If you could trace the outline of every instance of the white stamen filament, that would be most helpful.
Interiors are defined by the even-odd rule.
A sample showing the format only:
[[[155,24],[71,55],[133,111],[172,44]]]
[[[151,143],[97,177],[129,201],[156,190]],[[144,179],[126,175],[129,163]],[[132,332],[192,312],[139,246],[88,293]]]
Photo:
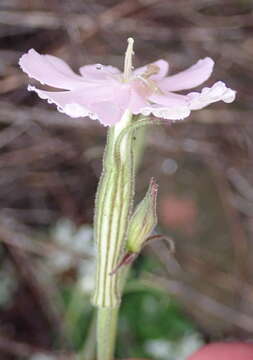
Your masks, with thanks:
[[[128,38],[128,46],[125,54],[124,67],[124,81],[126,82],[130,79],[132,72],[132,57],[134,53],[133,50],[134,39],[132,38]]]

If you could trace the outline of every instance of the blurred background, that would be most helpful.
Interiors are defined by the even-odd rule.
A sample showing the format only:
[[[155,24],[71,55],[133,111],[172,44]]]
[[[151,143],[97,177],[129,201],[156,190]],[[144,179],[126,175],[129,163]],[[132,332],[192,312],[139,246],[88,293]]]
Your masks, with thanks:
[[[27,91],[28,79],[17,65],[19,57],[30,48],[60,57],[69,63],[77,71],[81,65],[93,63],[110,64],[122,68],[123,56],[129,35],[135,38],[135,67],[162,58],[169,61],[172,73],[187,68],[201,58],[210,55],[216,62],[215,71],[207,86],[220,79],[238,92],[236,102],[232,104],[219,103],[192,114],[188,121],[174,123],[165,127],[154,127],[147,132],[147,143],[143,160],[140,165],[137,181],[136,201],[144,195],[151,175],[155,177],[160,185],[158,206],[159,224],[157,231],[170,237],[175,243],[176,253],[172,256],[166,243],[158,242],[147,246],[134,265],[123,300],[117,346],[117,358],[140,357],[161,360],[183,360],[203,343],[218,340],[237,339],[251,341],[253,336],[253,188],[252,168],[253,148],[253,4],[251,0],[26,0],[0,0],[0,7],[0,243],[0,360],[22,359],[37,360],[74,359],[75,352],[82,354],[81,359],[94,360],[94,312],[89,302],[94,280],[94,252],[92,234],[94,197],[101,170],[101,162],[107,131],[97,122],[85,118],[73,119],[57,112],[53,105],[49,105]]]

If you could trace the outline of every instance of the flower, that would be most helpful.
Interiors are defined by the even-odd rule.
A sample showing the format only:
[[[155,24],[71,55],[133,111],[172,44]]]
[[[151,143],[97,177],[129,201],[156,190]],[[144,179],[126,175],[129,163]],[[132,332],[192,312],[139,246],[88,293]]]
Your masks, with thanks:
[[[234,101],[236,92],[226,87],[223,81],[219,81],[209,88],[203,88],[201,92],[192,92],[186,95],[174,93],[196,87],[208,79],[212,73],[214,62],[209,56],[200,60],[188,69],[171,76],[167,76],[169,65],[167,61],[160,59],[151,64],[132,70],[133,39],[129,38],[125,59],[124,73],[115,67],[98,64],[82,66],[79,70],[81,75],[75,74],[64,61],[54,56],[48,55],[41,55],[33,49],[30,50],[20,58],[19,64],[24,72],[41,83],[64,91],[45,91],[29,85],[27,90],[36,92],[39,97],[57,105],[58,110],[74,118],[87,116],[93,119],[98,119],[104,126],[111,126],[119,122],[127,108],[132,114],[153,115],[157,117],[172,120],[179,120],[188,117],[192,110],[200,109],[214,102],[222,100],[227,103]]]

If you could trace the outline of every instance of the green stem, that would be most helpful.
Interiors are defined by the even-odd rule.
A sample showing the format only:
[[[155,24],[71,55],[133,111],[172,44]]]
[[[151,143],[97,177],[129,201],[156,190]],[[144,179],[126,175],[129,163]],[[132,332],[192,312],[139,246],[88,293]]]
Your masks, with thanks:
[[[95,342],[96,336],[96,321],[97,315],[95,312],[92,314],[92,318],[89,326],[88,333],[85,340],[84,345],[83,343],[82,348],[76,358],[76,360],[93,360],[95,359],[96,345],[96,340]]]
[[[117,328],[118,312],[118,308],[99,308],[97,315],[97,344],[98,348],[97,355],[97,360],[103,360],[114,359],[114,355],[115,341]]]
[[[98,189],[96,199],[94,226],[94,231],[97,248],[97,259],[96,282],[95,289],[92,301],[94,305],[98,307],[97,328],[97,351],[99,360],[113,360],[118,310],[121,300],[123,271],[119,271],[116,275],[111,275],[123,253],[126,240],[127,229],[133,201],[134,177],[133,140],[132,131],[121,139],[120,135],[126,127],[130,125],[133,120],[130,114],[127,111],[120,123],[110,129],[108,133],[108,137],[103,164],[103,170]]]
[[[112,276],[111,273],[119,260],[124,248],[126,238],[126,234],[133,198],[133,183],[134,179],[133,172],[134,167],[132,149],[132,134],[123,138],[118,147],[117,140],[123,130],[132,121],[128,113],[120,124],[121,128],[115,126],[109,130],[107,146],[105,151],[103,172],[99,184],[96,200],[96,206],[94,226],[95,236],[97,247],[97,262],[96,285],[93,300],[93,304],[98,307],[114,308],[119,306],[121,296],[120,291],[120,272]]]
[[[98,360],[112,360],[114,348],[116,331],[118,309],[120,305],[121,297],[127,272],[127,269],[120,269],[115,274],[111,274],[122,257],[125,246],[129,221],[132,210],[134,194],[135,166],[135,160],[137,156],[137,151],[138,137],[133,137],[135,130],[143,126],[150,124],[150,120],[133,119],[127,111],[120,122],[109,130],[107,144],[104,157],[103,165],[103,169],[98,188],[95,207],[94,231],[97,248],[97,264],[95,289],[92,301],[95,306],[98,307],[97,328],[97,344]]]

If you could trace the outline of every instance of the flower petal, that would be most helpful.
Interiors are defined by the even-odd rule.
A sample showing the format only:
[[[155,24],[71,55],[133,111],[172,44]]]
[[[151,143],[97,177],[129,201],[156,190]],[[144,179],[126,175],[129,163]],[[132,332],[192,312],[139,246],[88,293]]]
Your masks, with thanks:
[[[159,68],[159,73],[155,75],[150,76],[150,79],[155,80],[160,80],[164,78],[168,72],[169,66],[168,62],[162,59],[161,59],[151,63],[158,66]],[[147,70],[147,66],[149,65],[145,65],[145,66],[137,68],[133,72],[135,76],[141,75]]]
[[[190,111],[187,97],[183,95],[176,94],[170,93],[167,95],[165,95],[154,93],[147,99],[153,103],[141,108],[140,112],[144,115],[148,115],[152,114],[157,117],[166,119],[175,120],[180,120],[185,118],[190,115]]]
[[[132,89],[129,105],[129,108],[133,114],[137,115],[137,114],[141,113],[141,109],[144,108],[149,105],[149,104],[145,97],[141,96],[135,89]]]
[[[180,120],[185,118],[190,115],[190,111],[188,101],[186,96],[175,94],[170,94],[166,96],[158,94],[154,94],[148,98],[154,104],[150,104],[142,108],[140,112],[144,115],[148,115],[152,114],[157,117],[166,119],[175,120]]]
[[[121,71],[117,68],[112,66],[107,66],[99,64],[94,64],[90,65],[85,65],[79,68],[79,70],[81,74],[85,79],[94,81],[95,80],[105,80],[109,79],[113,80],[115,75],[120,75]]]
[[[73,91],[62,91],[58,92],[47,91],[41,90],[33,86],[29,85],[27,90],[36,92],[39,97],[48,101],[49,104],[53,103],[57,105],[57,110],[73,118],[89,116],[93,119],[97,119],[96,113],[95,115],[77,99],[77,94]]]
[[[80,80],[80,76],[74,73],[74,72],[66,62],[59,58],[55,56],[46,54],[47,55],[40,55],[41,57],[45,57],[45,59],[49,61],[55,68],[62,73],[67,76],[72,76]],[[31,49],[30,51],[32,51]],[[33,51],[35,51],[34,49]]]
[[[152,91],[140,80],[139,79],[135,79],[135,80],[131,82],[131,94],[129,104],[129,108],[133,114],[138,115],[136,114],[140,113],[140,109],[148,105],[149,104],[148,99],[148,97]]]
[[[160,105],[154,104],[145,107],[141,109],[140,113],[146,116],[148,116],[152,113],[155,117],[162,118],[169,120],[181,120],[189,116],[190,115],[190,111],[189,107],[177,107],[179,106],[171,107]]]
[[[223,102],[229,103],[233,102],[235,99],[236,93],[235,91],[231,89],[226,87],[225,83],[221,81],[218,82],[217,82],[210,88],[204,87],[200,93],[196,92],[189,93],[187,96],[189,103],[190,109],[192,110],[196,110],[201,109],[214,102],[221,101],[225,101]]]
[[[173,93],[169,93],[165,95],[157,93],[153,93],[150,97],[149,95],[149,100],[154,103],[161,105],[177,107],[176,106],[182,107],[185,106],[188,106],[187,96]]]
[[[72,90],[85,85],[85,80],[80,76],[74,73],[68,65],[62,60],[56,57],[48,55],[41,55],[33,49],[31,49],[19,59],[19,63],[23,71],[33,78],[39,81],[44,84],[58,88]]]
[[[125,109],[123,109],[117,106],[111,101],[100,101],[102,102],[93,103],[91,106],[92,112],[96,113],[97,116],[99,120],[103,125],[107,126],[111,126],[120,121],[125,111]]]
[[[120,72],[121,71],[117,68],[110,65],[95,64],[91,64],[89,65],[85,65],[79,68],[79,70],[82,75],[89,74],[95,74],[98,72],[105,72],[111,74],[119,74]]]
[[[159,82],[159,87],[164,91],[177,91],[190,89],[196,87],[205,81],[209,78],[213,70],[214,62],[211,58],[207,57],[200,60],[195,64],[189,68],[177,74],[167,77]]]
[[[102,124],[109,126],[119,121],[125,110],[129,107],[130,91],[130,87],[126,84],[121,84],[116,87],[100,86],[91,86],[88,88],[72,90],[73,91],[66,91],[54,92],[41,90],[33,86],[28,87],[28,91],[35,91],[41,99],[45,99],[50,103],[56,104],[58,111],[62,112],[74,118],[87,116],[93,119],[99,119]]]
[[[107,126],[111,126],[120,121],[124,113],[129,107],[130,97],[131,93],[131,89],[129,84],[118,84],[113,90],[112,94],[108,98],[107,100],[102,101],[100,97],[96,97],[94,102],[92,102],[89,106],[92,112],[97,114],[99,120],[103,125]],[[110,88],[106,90],[110,93]]]

